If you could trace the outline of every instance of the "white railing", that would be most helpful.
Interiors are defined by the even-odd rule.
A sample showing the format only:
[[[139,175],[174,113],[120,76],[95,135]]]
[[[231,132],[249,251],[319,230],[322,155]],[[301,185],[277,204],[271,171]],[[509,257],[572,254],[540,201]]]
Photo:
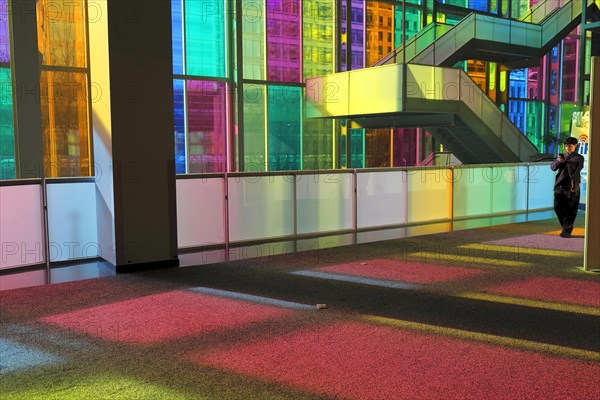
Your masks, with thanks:
[[[552,209],[553,200],[552,191],[554,176],[547,163],[527,163],[522,164],[466,165],[447,167],[282,172],[278,173],[239,173],[178,176],[176,187],[178,242],[180,250],[291,238],[401,227],[482,217],[489,217]],[[101,257],[98,234],[95,181],[91,178],[79,180],[37,180],[4,182],[0,185],[1,255],[0,269]]]

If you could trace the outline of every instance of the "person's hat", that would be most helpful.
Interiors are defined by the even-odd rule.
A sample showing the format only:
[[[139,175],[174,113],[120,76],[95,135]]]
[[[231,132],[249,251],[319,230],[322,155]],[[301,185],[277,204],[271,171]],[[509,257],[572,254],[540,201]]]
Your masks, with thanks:
[[[572,144],[575,145],[579,142],[578,141],[575,137],[568,137],[564,142],[565,146],[566,145]]]

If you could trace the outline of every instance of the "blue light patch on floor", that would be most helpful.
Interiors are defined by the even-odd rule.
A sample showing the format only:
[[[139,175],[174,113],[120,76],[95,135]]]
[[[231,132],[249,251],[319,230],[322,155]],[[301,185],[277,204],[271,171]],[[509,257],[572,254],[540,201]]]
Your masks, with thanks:
[[[51,354],[25,345],[2,338],[0,338],[0,375],[1,375],[30,368],[36,368],[58,363],[63,360],[59,357]]]
[[[9,324],[2,328],[2,335],[10,339],[13,336],[21,339],[26,342],[30,342],[34,341],[43,345],[53,346],[85,352],[97,351],[97,347],[92,344],[84,342],[73,337],[66,337],[58,335],[49,331],[47,327],[21,324]]]
[[[239,300],[268,305],[299,310],[314,310],[315,306],[269,298],[241,293],[202,287],[189,289],[195,292],[222,297]]]
[[[291,272],[291,274],[310,277],[347,282],[383,287],[408,290],[416,290],[421,289],[425,286],[417,284],[400,282],[378,279],[347,275],[337,274],[306,270]]]

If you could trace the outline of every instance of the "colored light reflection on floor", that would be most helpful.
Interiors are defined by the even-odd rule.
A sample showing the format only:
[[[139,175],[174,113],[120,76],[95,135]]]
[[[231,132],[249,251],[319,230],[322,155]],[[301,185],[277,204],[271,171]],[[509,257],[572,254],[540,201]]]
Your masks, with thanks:
[[[494,240],[482,243],[485,245],[490,245],[511,246],[521,248],[545,249],[558,251],[562,250],[567,252],[563,256],[571,255],[571,252],[575,252],[582,253],[584,250],[584,239],[580,237],[563,238],[557,235],[561,232],[559,231],[554,234],[535,234]]]
[[[65,380],[59,379],[50,386],[46,385],[35,386],[34,381],[26,391],[3,391],[2,400],[17,399],[36,399],[53,400],[76,399],[165,399],[173,400],[196,399],[206,399],[206,397],[194,396],[187,396],[176,391],[149,382],[121,377],[111,376],[97,376],[87,379],[75,380],[71,379]]]
[[[279,318],[293,312],[282,308],[253,304],[196,293],[181,291],[173,291],[134,299],[42,318],[42,322],[53,324],[66,329],[91,335],[114,341],[129,343],[148,344],[197,335],[208,334],[231,328],[239,327],[246,324]]]
[[[62,361],[61,357],[34,348],[11,340],[0,338],[0,374],[4,374],[27,369],[52,365]]]
[[[357,276],[390,280],[422,284],[432,284],[463,279],[484,273],[483,271],[463,268],[433,265],[431,264],[411,262],[405,262],[383,259],[372,259],[359,262],[349,263],[320,268],[313,270],[324,272],[345,274]]]
[[[229,349],[189,355],[192,361],[268,381],[276,382],[322,395],[351,399],[432,399],[467,398],[478,399],[501,398],[561,399],[566,398],[598,398],[600,390],[596,383],[600,365],[552,357],[545,355],[380,326],[348,322],[310,330],[301,330],[267,340],[238,345]]]
[[[491,293],[519,297],[574,304],[600,307],[600,283],[587,281],[581,281],[569,279],[542,277],[536,277],[529,279],[492,287],[484,291]]]

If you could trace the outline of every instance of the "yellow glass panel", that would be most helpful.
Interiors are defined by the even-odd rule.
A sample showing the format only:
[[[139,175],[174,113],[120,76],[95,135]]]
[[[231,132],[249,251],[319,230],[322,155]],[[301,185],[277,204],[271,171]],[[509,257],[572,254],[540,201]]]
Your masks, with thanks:
[[[37,0],[38,47],[41,55],[41,64],[49,66],[78,67],[86,67],[86,4],[87,0]]]
[[[44,167],[45,176],[53,177],[91,176],[90,153],[90,140],[88,118],[88,90],[87,75],[82,73],[42,71],[40,80],[43,141]]]

